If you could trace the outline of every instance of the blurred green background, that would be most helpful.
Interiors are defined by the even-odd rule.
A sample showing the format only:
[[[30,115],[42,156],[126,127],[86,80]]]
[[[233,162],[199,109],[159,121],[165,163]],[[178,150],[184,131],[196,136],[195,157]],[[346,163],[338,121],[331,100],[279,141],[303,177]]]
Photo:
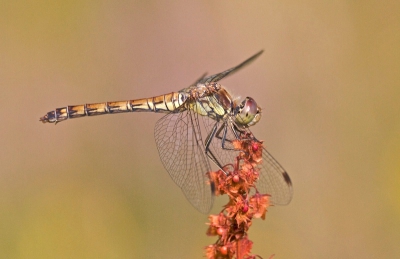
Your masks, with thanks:
[[[262,121],[253,128],[255,135],[264,140],[268,149],[288,171],[294,183],[294,198],[289,206],[271,207],[265,221],[257,220],[250,231],[250,239],[254,241],[253,252],[267,258],[272,254],[279,258],[400,258],[400,1],[258,1],[81,1],[1,1],[0,16],[0,122],[0,258],[203,258],[203,247],[216,240],[205,236],[207,216],[196,211],[169,177],[158,157],[153,135],[153,126],[162,115],[147,113],[126,114],[71,120],[55,126],[41,124],[38,119],[51,109],[68,105],[146,97],[183,89],[205,72],[216,73],[236,65],[261,49],[266,50],[259,59],[238,73],[222,81],[235,95],[254,97],[263,109]],[[226,200],[219,198],[212,211],[217,213]]]

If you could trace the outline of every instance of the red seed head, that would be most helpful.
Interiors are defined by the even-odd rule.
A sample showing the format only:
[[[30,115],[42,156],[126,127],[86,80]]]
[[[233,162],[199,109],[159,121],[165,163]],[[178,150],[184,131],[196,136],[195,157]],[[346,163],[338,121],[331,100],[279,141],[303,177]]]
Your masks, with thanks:
[[[233,181],[233,182],[237,183],[241,180],[240,179],[238,175],[234,175],[232,179]]]
[[[248,211],[249,207],[247,204],[244,204],[243,209],[242,207],[242,212],[245,213]]]
[[[221,248],[220,246],[220,253],[223,255],[227,255],[228,253],[228,248],[226,246],[222,246]]]
[[[257,143],[253,143],[252,146],[252,151],[254,152],[258,151],[259,147]]]
[[[223,236],[221,235],[225,234],[226,230],[223,228],[221,227],[217,229],[217,233],[219,236]]]

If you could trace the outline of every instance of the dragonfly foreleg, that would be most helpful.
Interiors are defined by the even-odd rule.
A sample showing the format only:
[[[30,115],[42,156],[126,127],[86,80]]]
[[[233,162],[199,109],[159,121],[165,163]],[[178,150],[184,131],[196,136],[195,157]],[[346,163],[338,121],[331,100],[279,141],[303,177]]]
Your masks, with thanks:
[[[223,127],[222,126],[218,132],[217,131],[216,137],[220,139],[221,139],[221,148],[227,150],[231,150],[233,151],[237,149],[226,147],[225,145],[225,141],[231,143],[232,143],[232,140],[228,139],[227,140],[226,134],[227,136],[228,127],[228,123],[225,123]],[[236,133],[232,127],[231,129],[234,134],[236,139],[238,139],[238,137]],[[223,129],[223,135],[221,136],[218,135],[220,134],[222,129]]]
[[[217,130],[215,137],[221,140],[221,148],[227,150],[237,151],[238,150],[234,148],[230,148],[225,145],[227,143],[225,142],[231,143],[234,141],[232,140],[227,138],[228,126],[228,121],[227,123],[223,123],[225,124]],[[237,127],[231,123],[229,123],[230,129],[234,135],[234,136],[236,140],[241,139],[243,139],[239,136],[241,136],[242,132],[235,128]],[[220,136],[222,129],[223,131],[222,136]]]
[[[218,128],[218,122],[216,122],[211,131],[205,140],[205,153],[210,160],[211,160],[227,175],[229,174],[224,170],[222,166],[216,157],[210,149],[210,145],[212,140],[215,136]],[[223,126],[223,125],[219,128],[221,129]]]

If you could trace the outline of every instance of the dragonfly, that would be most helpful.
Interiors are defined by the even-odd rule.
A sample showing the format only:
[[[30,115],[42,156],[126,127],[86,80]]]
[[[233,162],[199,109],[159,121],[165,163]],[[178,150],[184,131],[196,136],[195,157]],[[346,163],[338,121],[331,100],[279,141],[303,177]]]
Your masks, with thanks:
[[[180,187],[189,202],[198,210],[203,213],[208,213],[212,207],[214,199],[214,187],[207,175],[211,170],[211,165],[215,165],[220,169],[229,164],[238,156],[238,151],[232,145],[233,140],[242,138],[244,136],[253,136],[249,128],[259,122],[261,115],[261,109],[253,98],[247,97],[240,101],[232,96],[225,87],[218,82],[222,79],[236,72],[256,59],[264,52],[262,50],[238,65],[223,72],[208,76],[205,74],[188,87],[181,90],[148,98],[67,106],[49,112],[39,119],[44,123],[58,123],[68,119],[107,114],[113,114],[129,112],[142,112],[165,113],[163,117],[156,122],[154,133],[156,143],[161,161],[174,182]],[[286,205],[291,201],[293,194],[292,183],[288,174],[285,170],[263,146],[262,161],[256,188],[258,192],[270,194],[270,203],[274,205]]]

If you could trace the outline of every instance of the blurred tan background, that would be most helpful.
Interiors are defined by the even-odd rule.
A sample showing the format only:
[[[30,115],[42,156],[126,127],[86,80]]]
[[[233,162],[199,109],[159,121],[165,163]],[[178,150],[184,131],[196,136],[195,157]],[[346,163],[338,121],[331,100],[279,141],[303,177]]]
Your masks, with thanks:
[[[253,252],[267,258],[273,253],[278,258],[400,258],[400,1],[392,1],[295,1],[175,1],[170,3],[153,1],[81,1],[2,1],[0,11],[0,121],[0,258],[203,258],[203,247],[216,240],[205,236],[207,216],[196,211],[169,177],[159,160],[152,129],[161,114],[137,113],[70,120],[57,125],[44,125],[37,120],[51,109],[74,104],[141,98],[183,89],[205,72],[216,73],[236,65],[261,49],[266,50],[259,60],[221,82],[237,95],[254,97],[263,108],[262,121],[252,130],[260,139],[264,139],[269,150],[288,171],[294,184],[294,198],[289,206],[271,207],[265,221],[257,220],[250,231],[250,239],[254,241]],[[212,210],[218,212],[226,199],[219,199]]]

